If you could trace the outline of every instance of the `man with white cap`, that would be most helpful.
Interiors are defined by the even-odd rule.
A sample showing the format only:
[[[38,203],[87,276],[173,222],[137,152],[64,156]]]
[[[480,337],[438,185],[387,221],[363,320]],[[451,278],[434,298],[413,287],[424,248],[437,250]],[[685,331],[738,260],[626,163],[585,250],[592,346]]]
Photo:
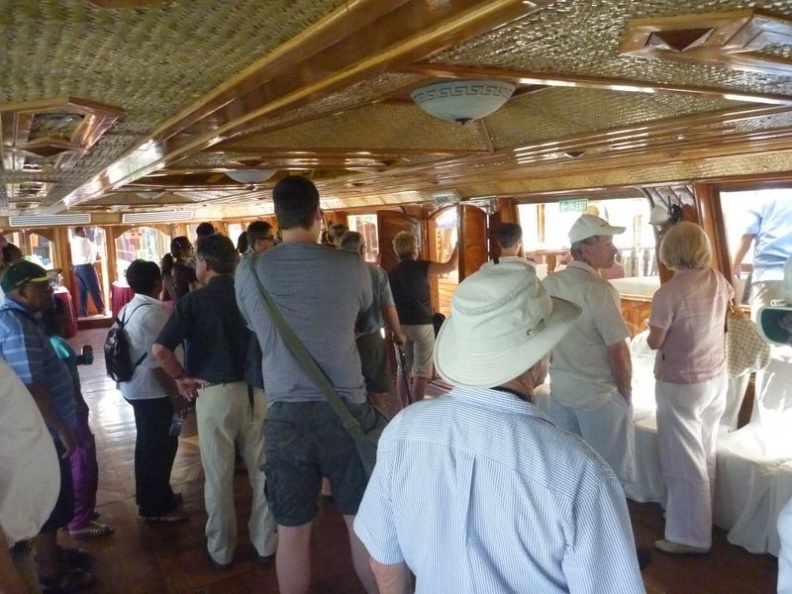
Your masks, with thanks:
[[[572,331],[553,348],[550,370],[551,383],[548,413],[558,426],[580,436],[608,462],[624,485],[634,480],[634,426],[632,421],[631,390],[632,367],[628,343],[629,331],[621,313],[619,295],[615,288],[600,276],[599,270],[611,268],[617,251],[612,242],[613,235],[626,231],[624,227],[611,226],[600,217],[586,214],[577,219],[569,233],[573,261],[563,270],[546,278],[543,285],[551,295],[573,302],[581,308],[582,314],[575,322]]]
[[[440,398],[411,405],[392,420],[380,439],[376,465],[353,526],[369,552],[381,594],[410,592],[408,568],[417,576],[415,593],[588,593],[617,592],[621,594],[644,593],[625,498],[616,476],[606,463],[578,438],[557,428],[532,405],[533,389],[544,381],[549,351],[570,328],[580,312],[576,305],[548,296],[528,261],[510,260],[488,263],[461,283],[452,297],[452,314],[439,331],[434,354],[437,372],[456,388]]]

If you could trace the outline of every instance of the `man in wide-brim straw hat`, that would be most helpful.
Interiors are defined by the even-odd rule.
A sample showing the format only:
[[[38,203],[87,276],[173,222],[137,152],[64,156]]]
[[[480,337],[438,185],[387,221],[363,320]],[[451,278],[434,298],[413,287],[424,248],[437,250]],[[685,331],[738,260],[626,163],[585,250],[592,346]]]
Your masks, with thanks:
[[[532,405],[533,389],[545,380],[549,353],[581,312],[574,304],[550,297],[527,262],[507,260],[498,264],[489,263],[460,284],[452,299],[452,314],[440,331],[434,353],[438,373],[456,388],[439,399],[413,404],[394,418],[380,441],[376,466],[355,522],[355,530],[369,551],[381,593],[409,591],[407,567],[417,576],[416,593],[561,593],[644,593],[624,494],[616,476],[606,463],[578,438],[557,428]]]

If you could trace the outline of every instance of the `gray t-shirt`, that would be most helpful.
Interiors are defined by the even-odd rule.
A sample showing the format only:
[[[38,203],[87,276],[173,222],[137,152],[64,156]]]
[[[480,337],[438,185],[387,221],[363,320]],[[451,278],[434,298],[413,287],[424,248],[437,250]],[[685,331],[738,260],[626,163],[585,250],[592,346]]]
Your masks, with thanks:
[[[358,336],[367,335],[381,330],[385,325],[385,320],[381,309],[386,306],[393,306],[394,302],[387,274],[383,269],[372,263],[367,263],[371,278],[372,285],[373,299],[370,308],[363,313],[358,320],[356,328],[356,332]]]
[[[355,323],[360,313],[366,311],[372,303],[371,277],[365,262],[357,254],[311,243],[285,243],[268,250],[256,259],[256,270],[259,278],[272,296],[287,322],[335,387],[338,394],[350,403],[365,403],[366,394],[359,356],[355,341]],[[258,337],[263,356],[262,367],[268,407],[277,402],[325,401],[323,394],[304,373],[299,363],[292,357],[277,328],[272,322],[251,272],[249,261],[245,259],[237,269],[235,281],[237,300],[241,312]]]

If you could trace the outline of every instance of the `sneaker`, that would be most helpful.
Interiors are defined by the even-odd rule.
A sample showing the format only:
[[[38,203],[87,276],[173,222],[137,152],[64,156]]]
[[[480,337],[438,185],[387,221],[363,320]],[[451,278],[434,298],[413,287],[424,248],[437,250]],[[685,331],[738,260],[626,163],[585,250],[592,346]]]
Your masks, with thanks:
[[[48,577],[40,577],[39,581],[41,588],[43,594],[68,594],[92,586],[96,580],[94,575],[81,569],[74,568],[62,572],[54,576]]]
[[[72,538],[79,539],[91,538],[103,536],[111,534],[114,530],[112,526],[92,520],[83,528],[68,531]]]
[[[710,550],[709,548],[697,547],[671,541],[664,539],[654,541],[654,546],[659,550],[668,554],[707,554]]]

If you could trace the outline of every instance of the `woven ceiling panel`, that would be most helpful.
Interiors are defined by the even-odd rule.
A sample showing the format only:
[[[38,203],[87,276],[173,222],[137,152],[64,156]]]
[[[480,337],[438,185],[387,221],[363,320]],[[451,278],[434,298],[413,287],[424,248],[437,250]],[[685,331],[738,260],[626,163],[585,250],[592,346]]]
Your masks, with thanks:
[[[792,4],[787,0],[757,0],[749,3],[732,0],[640,0],[558,0],[548,8],[488,34],[479,37],[434,57],[433,62],[448,64],[488,66],[529,71],[562,73],[631,79],[648,82],[711,87],[721,87],[754,92],[792,93],[792,78],[782,79],[761,74],[690,64],[675,63],[659,60],[619,56],[619,46],[627,21],[633,19],[735,10],[748,5],[781,16],[792,17]]]
[[[89,178],[134,146],[137,137],[151,131],[166,118],[185,108],[219,84],[251,64],[337,7],[344,4],[346,0],[237,0],[233,2],[209,0],[175,0],[147,7],[114,10],[98,9],[83,0],[0,0],[3,65],[3,83],[0,87],[0,102],[25,102],[61,96],[75,96],[123,108],[127,115],[92,148],[90,156],[73,169],[55,177],[64,185],[57,193],[64,196],[68,189]]]
[[[324,114],[331,114],[348,109],[354,106],[372,102],[393,94],[403,89],[413,86],[425,78],[419,75],[400,73],[385,73],[373,79],[364,81],[350,86],[339,92],[299,108],[291,110],[284,114],[269,118],[262,124],[242,130],[241,136],[255,132],[263,128],[278,127],[297,121],[318,117]]]
[[[512,99],[502,108],[486,119],[497,150],[545,140],[555,139],[612,129],[642,122],[649,122],[736,107],[739,103],[718,98],[705,98],[681,95],[632,93],[578,88],[548,88],[537,93],[525,95]]]
[[[788,113],[771,116],[739,121],[733,124],[735,132],[757,132],[775,129],[792,127],[792,114]]]
[[[486,150],[486,141],[479,126],[465,126],[440,120],[429,115],[412,103],[399,104],[378,104],[335,114],[313,121],[247,139],[240,145],[261,146],[295,149],[324,148],[343,148],[367,150],[385,149],[458,150]]]

